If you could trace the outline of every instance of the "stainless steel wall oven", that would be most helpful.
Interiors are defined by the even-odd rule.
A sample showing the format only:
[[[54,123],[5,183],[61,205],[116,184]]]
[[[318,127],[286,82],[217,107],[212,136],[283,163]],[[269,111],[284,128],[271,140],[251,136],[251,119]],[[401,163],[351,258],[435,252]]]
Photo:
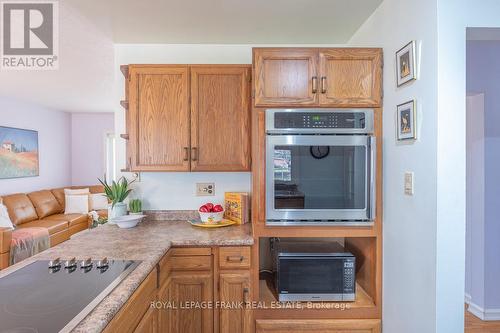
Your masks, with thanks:
[[[374,113],[372,109],[267,109],[266,114],[266,225],[367,225],[375,220],[376,191],[375,181],[376,165],[376,140],[373,135],[374,127]]]

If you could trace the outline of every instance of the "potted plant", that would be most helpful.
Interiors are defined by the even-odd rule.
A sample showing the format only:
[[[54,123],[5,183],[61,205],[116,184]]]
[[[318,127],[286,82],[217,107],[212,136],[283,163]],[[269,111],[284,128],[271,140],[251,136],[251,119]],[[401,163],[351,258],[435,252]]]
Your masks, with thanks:
[[[142,209],[142,201],[139,199],[132,199],[131,201],[130,199],[129,205],[130,215],[141,215],[143,214]]]
[[[118,181],[113,181],[109,185],[106,180],[97,179],[103,185],[105,194],[108,199],[111,203],[108,208],[108,219],[111,220],[114,218],[126,215],[127,213],[127,205],[123,202],[131,192],[133,190],[128,187],[134,182],[129,182],[125,177],[121,177]]]

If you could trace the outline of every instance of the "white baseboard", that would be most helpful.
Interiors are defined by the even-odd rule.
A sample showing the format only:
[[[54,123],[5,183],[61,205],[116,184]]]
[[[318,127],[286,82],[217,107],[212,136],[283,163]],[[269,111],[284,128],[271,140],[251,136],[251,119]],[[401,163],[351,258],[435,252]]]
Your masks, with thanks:
[[[470,301],[470,298],[469,301],[468,311],[477,317],[484,321],[496,321],[500,320],[500,309],[485,309],[477,305]]]
[[[467,293],[465,293],[465,304],[470,304],[471,302],[471,295]]]

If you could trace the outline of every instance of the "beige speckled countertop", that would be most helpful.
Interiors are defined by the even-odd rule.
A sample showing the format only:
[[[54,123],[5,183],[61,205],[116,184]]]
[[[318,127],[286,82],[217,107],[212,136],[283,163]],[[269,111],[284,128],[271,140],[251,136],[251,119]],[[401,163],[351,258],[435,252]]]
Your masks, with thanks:
[[[74,257],[81,259],[90,257],[97,260],[102,258],[115,259],[143,260],[141,264],[124,279],[85,319],[80,322],[73,332],[101,332],[126,302],[149,273],[172,246],[227,246],[252,245],[253,241],[250,224],[211,229],[205,229],[193,227],[187,221],[144,221],[135,228],[129,229],[120,229],[114,225],[104,225],[92,230],[84,231],[75,235],[69,240],[7,269],[0,271],[0,278],[36,260],[49,260],[59,257],[64,260]]]

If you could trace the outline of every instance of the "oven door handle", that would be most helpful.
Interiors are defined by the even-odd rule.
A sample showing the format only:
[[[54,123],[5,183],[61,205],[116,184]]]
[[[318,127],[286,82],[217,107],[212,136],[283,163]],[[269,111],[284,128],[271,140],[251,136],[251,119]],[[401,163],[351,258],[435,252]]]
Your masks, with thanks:
[[[370,164],[369,177],[370,181],[369,186],[370,186],[369,193],[369,217],[368,215],[370,221],[374,221],[376,217],[376,196],[377,190],[376,186],[377,158],[377,150],[376,137],[370,135],[369,140],[369,152],[368,152]]]

